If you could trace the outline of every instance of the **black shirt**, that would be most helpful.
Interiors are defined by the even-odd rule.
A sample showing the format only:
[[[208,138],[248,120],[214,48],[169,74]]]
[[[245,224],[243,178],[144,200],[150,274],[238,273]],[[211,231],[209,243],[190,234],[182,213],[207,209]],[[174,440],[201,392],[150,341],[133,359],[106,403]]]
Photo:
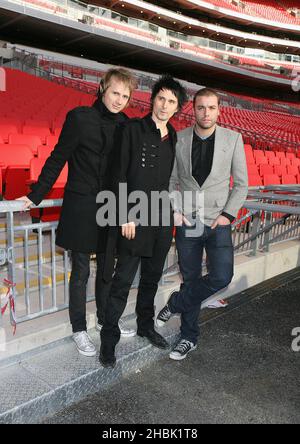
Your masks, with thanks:
[[[198,183],[201,188],[202,186],[211,172],[213,162],[215,139],[215,131],[207,138],[203,140],[194,132],[193,136],[192,151],[192,174]],[[225,212],[220,213],[226,217],[232,223],[235,218],[231,215]]]
[[[169,135],[161,139],[160,152],[159,175],[159,182],[161,190],[168,190],[169,184],[169,176],[170,178],[173,162],[173,154],[172,147],[170,142]]]
[[[201,139],[194,130],[192,149],[192,172],[193,176],[197,181],[200,187],[202,186],[209,175],[211,171],[212,167],[214,151],[215,137],[215,130],[213,134],[204,140]]]

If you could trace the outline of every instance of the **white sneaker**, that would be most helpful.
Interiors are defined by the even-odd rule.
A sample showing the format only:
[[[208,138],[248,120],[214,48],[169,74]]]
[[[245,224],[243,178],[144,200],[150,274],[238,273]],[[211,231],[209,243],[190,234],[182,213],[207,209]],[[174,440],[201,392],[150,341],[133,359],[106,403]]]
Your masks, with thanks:
[[[74,333],[72,337],[77,347],[79,353],[85,356],[91,357],[96,355],[96,349],[94,345],[86,331],[80,331],[82,332],[78,332]]]
[[[219,299],[221,300],[217,300],[208,302],[202,304],[202,308],[209,308],[211,309],[224,308],[228,306],[228,302],[222,299]]]
[[[119,326],[120,332],[122,337],[133,337],[136,335],[136,331],[133,329],[125,326],[124,320],[120,319],[118,324]],[[102,323],[101,325],[98,321],[96,325],[96,330],[100,332],[102,328]]]

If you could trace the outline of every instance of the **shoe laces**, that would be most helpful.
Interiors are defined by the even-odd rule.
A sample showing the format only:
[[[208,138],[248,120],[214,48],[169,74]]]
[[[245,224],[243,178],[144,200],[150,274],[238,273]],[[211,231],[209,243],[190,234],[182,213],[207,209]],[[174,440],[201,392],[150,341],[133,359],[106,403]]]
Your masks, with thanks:
[[[186,340],[180,340],[180,341],[176,346],[174,350],[175,351],[177,351],[181,353],[186,353],[193,345],[190,341]]]
[[[77,336],[77,338],[81,344],[81,345],[86,346],[91,346],[93,345],[90,337],[87,332],[81,332],[81,334]]]
[[[160,316],[160,319],[164,320],[168,320],[170,316],[171,312],[168,305],[166,305],[161,312],[159,318]]]

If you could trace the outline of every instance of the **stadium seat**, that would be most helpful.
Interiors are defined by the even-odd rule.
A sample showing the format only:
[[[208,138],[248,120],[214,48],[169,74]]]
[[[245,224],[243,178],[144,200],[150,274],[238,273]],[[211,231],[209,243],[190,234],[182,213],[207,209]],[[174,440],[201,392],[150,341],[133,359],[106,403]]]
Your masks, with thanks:
[[[39,136],[23,134],[10,134],[9,136],[8,143],[11,144],[20,144],[27,145],[32,150],[33,154],[37,154],[37,147],[42,144],[41,139]]]
[[[247,162],[248,175],[259,175],[259,173],[258,168],[256,164],[248,164]]]
[[[59,219],[61,208],[53,207],[55,208],[47,208],[42,210],[38,209],[34,209],[29,212],[31,216],[35,221],[40,220],[44,222],[54,221]],[[54,185],[51,190],[45,198],[46,199],[58,199],[63,198],[64,193],[64,189],[67,179],[68,171],[67,164],[63,169]],[[46,160],[46,158],[33,158],[30,163],[30,170],[29,179],[27,182],[28,192],[30,185],[38,180],[38,178]]]
[[[261,186],[263,185],[262,178],[258,175],[249,175],[248,178],[248,186],[250,187]]]
[[[54,148],[58,141],[58,136],[52,135],[46,137],[46,145],[49,147]]]
[[[286,156],[286,158],[288,158],[292,160],[294,160],[296,157],[294,153],[288,153],[287,151]]]
[[[42,143],[45,143],[46,141],[46,137],[51,135],[50,129],[47,127],[40,126],[24,125],[23,128],[23,134],[35,135],[40,137],[42,141]]]
[[[291,175],[286,174],[288,175],[283,175],[282,178],[282,184],[285,185],[293,184],[297,184],[297,180],[295,176]]]
[[[287,166],[287,174],[290,175],[297,176],[297,175],[299,172],[298,166],[292,165],[291,166]]]
[[[30,148],[26,145],[16,145],[0,144],[0,162],[2,162],[2,179],[3,187],[5,190],[4,195],[5,199],[10,200],[25,194],[26,189],[25,185],[29,175],[29,169],[30,161],[33,157],[33,154]]]
[[[278,176],[282,177],[283,174],[287,174],[287,170],[286,166],[280,165],[275,165],[274,168],[274,174],[278,175]]]
[[[4,163],[4,168],[9,166],[16,167],[24,167],[29,168],[30,162],[33,157],[33,154],[31,150],[27,145],[17,144],[13,145],[13,144],[7,145],[9,144],[0,144],[0,162]]]
[[[12,134],[17,134],[18,132],[17,126],[12,124],[0,124],[0,135],[3,140],[7,143],[9,138],[9,135]]]
[[[279,165],[277,166],[281,165],[280,162],[280,158],[279,158],[275,156],[274,158],[270,157],[269,158],[269,164],[273,166]]]
[[[40,158],[44,159],[49,157],[49,156],[53,150],[53,148],[49,146],[45,145],[39,145],[37,149],[37,157]]]
[[[264,165],[268,165],[268,159],[266,157],[262,156],[257,156],[256,161],[256,165],[259,166]]]
[[[260,176],[264,176],[266,174],[273,174],[274,172],[273,166],[265,164],[261,164],[260,167]]]
[[[281,183],[281,181],[278,175],[272,174],[268,174],[263,176],[263,182],[264,186],[273,185],[280,185]]]

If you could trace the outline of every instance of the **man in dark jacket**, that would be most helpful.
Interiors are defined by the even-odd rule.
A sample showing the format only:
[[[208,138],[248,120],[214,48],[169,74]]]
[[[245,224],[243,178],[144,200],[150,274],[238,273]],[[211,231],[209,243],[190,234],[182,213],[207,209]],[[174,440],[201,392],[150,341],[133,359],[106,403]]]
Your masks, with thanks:
[[[92,107],[79,107],[72,110],[68,113],[58,142],[44,166],[37,182],[31,186],[32,191],[26,196],[19,198],[25,201],[24,209],[28,208],[33,204],[38,205],[51,189],[67,161],[68,163],[68,177],[65,190],[61,215],[57,230],[56,242],[58,246],[71,251],[72,261],[72,271],[70,279],[70,295],[69,310],[73,333],[73,338],[80,353],[86,356],[93,356],[97,353],[95,347],[86,331],[86,288],[90,270],[90,253],[97,253],[96,300],[98,322],[96,328],[101,331],[103,320],[103,316],[107,299],[107,287],[102,280],[106,234],[105,229],[100,229],[96,222],[96,215],[98,207],[96,201],[96,195],[106,187],[107,173],[107,157],[112,148],[116,126],[128,119],[121,111],[127,106],[136,83],[131,73],[123,69],[111,69],[105,75],[100,84],[99,96]],[[124,328],[124,333],[131,337],[136,333]]]
[[[134,119],[119,128],[113,159],[113,177],[114,183],[113,190],[118,196],[118,186],[126,184],[129,193],[140,193],[145,197],[146,203],[141,211],[147,213],[145,223],[138,225],[136,221],[132,220],[129,211],[127,220],[122,222],[119,217],[119,222],[122,226],[117,248],[119,254],[105,315],[104,323],[101,333],[100,363],[104,366],[114,367],[116,362],[115,353],[115,347],[120,338],[120,330],[118,326],[118,322],[126,306],[129,291],[140,262],[141,262],[141,275],[136,306],[138,335],[146,338],[156,347],[165,348],[169,346],[165,339],[154,330],[154,299],[167,254],[171,245],[173,228],[173,217],[169,199],[166,208],[152,208],[151,199],[153,192],[159,193],[164,192],[168,193],[169,181],[175,158],[176,133],[173,127],[169,124],[169,120],[175,113],[181,109],[186,99],[186,90],[170,76],[164,76],[154,85],[151,98],[152,112],[142,119]],[[163,223],[163,210],[170,213],[168,226]],[[149,219],[158,214],[158,223],[155,227]],[[141,214],[140,221],[146,214]]]

